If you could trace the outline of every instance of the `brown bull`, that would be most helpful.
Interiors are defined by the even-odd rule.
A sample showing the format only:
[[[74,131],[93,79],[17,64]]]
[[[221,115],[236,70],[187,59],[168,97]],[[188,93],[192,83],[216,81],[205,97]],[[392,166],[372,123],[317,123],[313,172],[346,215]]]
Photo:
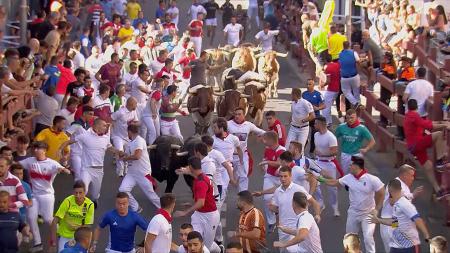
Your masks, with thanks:
[[[247,109],[247,98],[250,97],[246,95],[241,93],[240,91],[232,89],[228,89],[230,90],[224,90],[226,91],[219,93],[215,93],[218,97],[216,106],[217,108],[218,117],[224,117],[228,120],[229,120],[233,118],[234,110],[237,108],[243,108],[246,113]]]
[[[193,119],[195,126],[195,133],[201,135],[206,134],[211,122],[212,114],[214,110],[214,104],[213,91],[212,87],[208,87],[200,85],[190,88],[189,91],[190,96],[189,96],[187,104],[188,110]]]
[[[241,46],[241,47],[233,49],[235,53],[234,57],[232,59],[232,65],[231,63],[232,68],[241,70],[244,72],[251,71],[255,71],[257,66],[257,61],[255,57],[255,52],[261,49],[249,46]]]
[[[258,59],[258,73],[264,76],[265,82],[266,80],[268,90],[267,93],[270,97],[278,97],[278,91],[277,91],[279,79],[279,74],[280,66],[276,58],[277,56],[286,57],[288,54],[282,54],[274,51],[270,51],[256,56]]]
[[[265,91],[265,86],[257,82],[250,82],[245,84],[244,93],[249,96],[248,101],[248,105],[249,107],[247,115],[248,118],[253,119],[253,123],[258,126],[261,126],[263,121],[263,114],[267,99]]]

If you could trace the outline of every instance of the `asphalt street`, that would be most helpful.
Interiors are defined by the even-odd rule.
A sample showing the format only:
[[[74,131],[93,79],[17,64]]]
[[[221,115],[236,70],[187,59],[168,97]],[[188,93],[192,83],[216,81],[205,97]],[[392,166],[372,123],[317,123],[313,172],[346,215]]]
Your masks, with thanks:
[[[279,58],[280,67],[279,99],[269,99],[266,110],[275,110],[281,121],[287,124],[290,110],[290,92],[293,87],[306,88],[306,76],[297,66],[296,62],[290,56],[286,58]],[[343,190],[339,190],[339,205],[341,216],[336,218],[332,216],[331,208],[327,207],[324,211],[319,226],[321,234],[323,252],[342,252],[342,238],[345,233],[345,226],[348,204],[348,194]],[[105,174],[98,208],[95,212],[95,223],[96,225],[103,214],[114,207],[114,199],[121,181],[116,175],[110,154],[105,161]],[[428,191],[415,201],[419,211],[426,221],[431,230],[432,235],[449,235],[449,229],[441,225],[444,214],[442,205],[430,202],[430,192]],[[380,177],[385,184],[396,175],[393,165],[395,159],[393,154],[378,153],[372,151],[367,155],[368,168],[370,172]],[[237,226],[239,212],[236,206],[236,199],[237,189],[230,186],[227,200],[222,210],[221,219],[223,227],[223,234],[227,235],[227,231],[235,231]],[[71,176],[59,175],[56,179],[54,185],[56,192],[55,210],[62,200],[70,194],[73,181]],[[177,183],[174,190],[177,200],[177,209],[181,209],[184,203],[192,203],[192,196],[184,180],[180,179]],[[139,189],[135,188],[133,194],[144,210],[142,214],[148,221],[152,218],[156,210]],[[263,182],[263,173],[256,166],[250,178],[250,191],[261,190]],[[185,139],[194,133],[194,127],[190,117],[178,116],[182,133]],[[177,1],[180,9],[180,18],[179,29],[183,31],[189,21],[186,15],[190,4],[189,0]],[[262,160],[263,145],[251,136],[249,143],[249,148],[254,154],[255,164]],[[175,218],[173,224],[173,240],[179,244],[178,229],[182,223],[189,222],[191,218]],[[153,20],[157,1],[145,1],[143,7],[148,18]],[[108,241],[108,231],[104,229],[97,247],[98,251],[103,253]],[[384,252],[378,228],[375,233],[377,252]],[[223,33],[218,27],[217,37],[213,45],[224,44]],[[419,178],[414,186],[423,185],[428,186],[422,173],[418,172]],[[275,232],[266,236],[269,248],[277,237]],[[139,230],[136,234],[136,243],[140,242],[144,237],[145,233]],[[46,240],[48,233],[48,229],[41,225],[41,232]],[[255,200],[256,206],[262,210],[262,197]],[[253,30],[246,37],[248,42],[250,42],[257,30]],[[159,185],[159,195],[165,187],[165,183]],[[422,246],[423,253],[428,251],[425,246]],[[276,252],[271,248],[269,252]],[[220,18],[218,18],[220,27]]]

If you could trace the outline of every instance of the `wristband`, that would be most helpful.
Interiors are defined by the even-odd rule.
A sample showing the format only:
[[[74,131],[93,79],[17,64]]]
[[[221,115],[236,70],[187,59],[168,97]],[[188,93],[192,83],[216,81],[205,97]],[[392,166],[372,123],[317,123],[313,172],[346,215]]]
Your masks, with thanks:
[[[317,180],[318,182],[323,183],[326,181],[324,177],[320,176],[317,178]]]

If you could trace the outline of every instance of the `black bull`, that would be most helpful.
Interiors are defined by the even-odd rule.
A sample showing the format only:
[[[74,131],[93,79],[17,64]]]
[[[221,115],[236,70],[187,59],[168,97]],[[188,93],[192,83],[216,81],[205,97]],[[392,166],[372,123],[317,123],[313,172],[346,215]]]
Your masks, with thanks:
[[[206,134],[211,122],[212,114],[214,110],[214,104],[213,91],[212,87],[203,87],[198,89],[194,94],[190,94],[187,105],[189,112],[193,119],[195,126],[195,133],[201,135]]]
[[[168,193],[172,192],[175,184],[178,179],[178,175],[174,171],[182,167],[186,167],[188,163],[188,158],[194,155],[194,145],[202,140],[198,137],[191,137],[186,140],[184,144],[176,137],[170,136],[159,136],[151,146],[150,151],[150,158],[152,169],[152,176],[160,182],[167,181],[165,192]],[[190,188],[192,187],[193,177],[184,175],[184,177],[186,182]]]

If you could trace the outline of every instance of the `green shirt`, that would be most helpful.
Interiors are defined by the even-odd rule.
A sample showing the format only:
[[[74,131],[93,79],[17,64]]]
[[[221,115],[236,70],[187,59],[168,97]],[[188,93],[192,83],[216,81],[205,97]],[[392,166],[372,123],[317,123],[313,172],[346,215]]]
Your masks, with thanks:
[[[82,205],[78,205],[75,200],[75,197],[72,195],[64,199],[56,213],[55,216],[60,219],[57,232],[59,236],[66,238],[74,238],[74,233],[76,229],[82,225],[89,225],[93,224],[94,218],[94,204],[90,199],[86,197]]]
[[[115,94],[114,95],[110,97],[110,100],[113,107],[114,112],[115,112],[122,106],[123,102],[124,101]]]
[[[370,141],[373,138],[371,133],[369,131],[365,126],[361,124],[354,128],[350,128],[346,123],[342,123],[336,128],[335,137],[340,141],[341,152],[352,155],[357,154],[362,147],[364,140]]]
[[[320,53],[328,49],[328,35],[326,30],[321,28],[314,28],[310,37],[310,43],[315,53]]]

